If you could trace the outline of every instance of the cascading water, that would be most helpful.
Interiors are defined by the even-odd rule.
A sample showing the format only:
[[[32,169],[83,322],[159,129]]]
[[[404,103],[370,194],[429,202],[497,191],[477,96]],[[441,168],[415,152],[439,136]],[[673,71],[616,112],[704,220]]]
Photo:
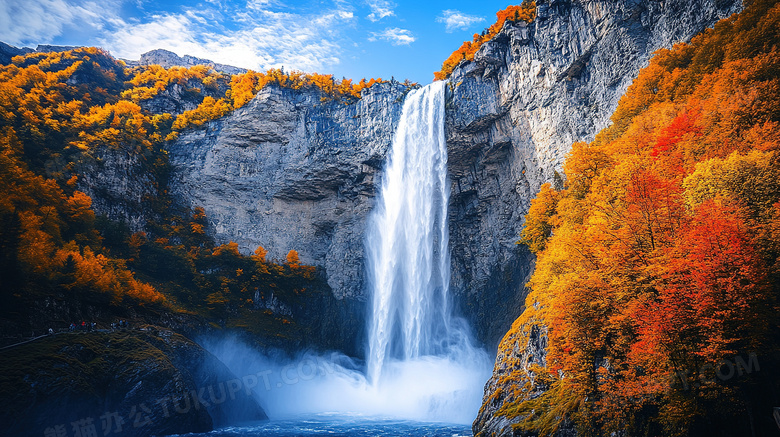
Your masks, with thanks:
[[[439,363],[429,369],[435,371],[454,371],[453,377],[463,377],[463,372],[470,374],[479,373],[485,360],[484,352],[473,347],[468,327],[462,319],[454,317],[449,300],[449,273],[450,263],[447,213],[449,197],[449,187],[447,175],[447,150],[444,130],[445,82],[439,81],[409,93],[406,98],[381,187],[378,204],[370,219],[366,240],[367,264],[372,303],[369,316],[367,370],[368,380],[381,391],[383,384],[398,385],[401,376],[410,363]],[[429,375],[451,390],[465,390],[464,381],[446,381],[446,375]],[[429,393],[431,402],[439,403],[447,393]],[[435,367],[446,363],[447,369]],[[415,381],[423,385],[431,381]]]
[[[449,281],[448,230],[446,215],[449,195],[447,181],[447,153],[443,127],[444,99],[444,83],[438,82],[410,93],[407,97],[394,139],[379,198],[379,205],[372,216],[366,244],[373,302],[369,331],[368,378],[375,383],[379,382],[384,365],[388,359],[410,359],[425,355],[435,355],[444,352],[449,342],[450,317],[447,296]]]
[[[476,417],[481,401],[483,385],[490,375],[491,365],[486,353],[472,345],[469,328],[463,319],[454,316],[448,297],[450,267],[447,214],[448,206],[447,153],[444,135],[444,112],[445,82],[437,82],[407,94],[386,168],[376,208],[370,218],[366,236],[367,269],[372,302],[368,315],[369,331],[367,366],[365,375],[349,358],[304,355],[291,362],[262,356],[234,341],[220,340],[207,347],[237,375],[258,375],[259,398],[271,418],[329,413],[355,417],[388,417],[418,421],[469,424]]]

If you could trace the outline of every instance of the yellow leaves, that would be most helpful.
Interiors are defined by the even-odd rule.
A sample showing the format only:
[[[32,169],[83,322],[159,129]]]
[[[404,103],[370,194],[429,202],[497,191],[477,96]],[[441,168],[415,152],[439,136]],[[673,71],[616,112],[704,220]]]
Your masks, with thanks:
[[[55,248],[54,242],[51,235],[41,230],[43,226],[43,219],[31,212],[25,211],[19,214],[22,225],[22,232],[20,240],[19,255],[19,260],[31,270],[34,274],[38,274],[45,277],[51,270],[51,258]]]
[[[158,304],[166,302],[167,300],[165,296],[157,291],[154,287],[148,284],[132,279],[129,271],[122,272],[124,277],[130,276],[129,287],[125,291],[125,295],[134,299],[143,306],[145,303],[154,303]]]
[[[345,98],[359,98],[362,90],[375,84],[385,82],[380,78],[367,81],[363,79],[356,85],[349,79],[335,80],[332,75],[326,75],[315,73],[307,74],[297,71],[284,72],[278,69],[271,69],[263,73],[251,71],[244,74],[232,76],[229,96],[233,101],[233,108],[237,109],[243,106],[257,94],[261,89],[270,84],[285,88],[293,89],[310,88],[315,87],[321,90],[325,96],[325,100]]]
[[[121,97],[132,101],[136,103],[153,98],[172,85],[177,85],[200,94],[200,90],[195,87],[190,88],[190,83],[202,82],[207,88],[215,89],[219,81],[223,77],[220,73],[213,71],[210,67],[201,65],[186,67],[175,66],[166,69],[158,65],[150,65],[142,67],[138,67],[133,70],[134,74],[127,84],[133,86],[122,92]]]
[[[298,252],[295,250],[290,250],[286,256],[287,264],[291,266],[297,266],[300,264]]]
[[[346,98],[354,99],[359,97],[362,90],[376,83],[381,83],[383,79],[372,79],[367,82],[363,79],[360,83],[354,84],[348,79],[337,81],[330,75],[324,75],[315,73],[305,74],[298,71],[285,72],[279,69],[270,69],[264,73],[252,71],[231,77],[230,86],[226,93],[224,98],[216,99],[210,96],[206,96],[197,108],[186,112],[178,116],[172,126],[173,132],[166,137],[167,141],[175,140],[178,132],[189,127],[200,126],[207,122],[224,116],[233,110],[241,108],[254,98],[257,93],[266,86],[271,85],[297,90],[303,88],[319,88],[323,94],[322,101]]]
[[[564,170],[567,177],[566,187],[570,194],[577,198],[583,198],[590,189],[591,184],[605,169],[610,168],[613,164],[613,159],[607,154],[600,150],[596,144],[589,144],[582,142],[578,142],[573,144],[564,165]]]
[[[92,203],[92,199],[84,193],[80,191],[75,191],[73,195],[66,200],[65,207],[65,212],[72,221],[78,222],[91,223],[95,218],[95,214],[91,209]]]
[[[219,256],[223,254],[227,254],[238,257],[240,254],[238,248],[238,244],[232,241],[231,240],[228,244],[224,244],[216,247],[212,254],[214,256]]]
[[[771,215],[772,206],[780,197],[780,168],[772,163],[776,160],[774,152],[765,152],[758,150],[752,150],[745,155],[735,152],[724,159],[714,158],[697,164],[694,172],[687,177],[683,183],[685,190],[685,201],[687,206],[692,209],[706,200],[722,196],[750,209],[754,216],[765,218]]]
[[[262,246],[258,246],[253,255],[252,258],[260,262],[266,262],[266,258],[268,251],[263,248]]]
[[[185,112],[177,117],[172,126],[172,130],[180,131],[190,126],[200,126],[207,122],[221,117],[229,113],[232,109],[224,98],[217,100],[210,96],[206,96],[201,104],[197,108]]]
[[[132,260],[137,260],[140,255],[140,250],[142,246],[146,244],[147,240],[147,235],[143,232],[134,232],[130,237],[127,242],[130,254]]]
[[[542,185],[540,193],[533,200],[526,218],[525,224],[522,233],[522,238],[519,243],[526,244],[533,253],[537,253],[543,250],[557,222],[556,218],[556,211],[558,196],[558,192],[551,188],[550,183]]]
[[[133,298],[139,303],[161,303],[165,301],[165,297],[154,289],[151,285],[137,281],[121,262],[115,262],[101,254],[97,254],[88,246],[79,251],[73,242],[69,245],[58,250],[54,256],[54,261],[65,275],[63,286],[69,289],[77,288],[82,289],[90,289],[110,295],[114,304],[120,304],[125,297]]]
[[[636,419],[645,420],[665,430],[683,431],[700,416],[712,418],[712,411],[693,411],[687,401],[714,397],[732,389],[718,380],[684,392],[668,380],[680,366],[693,368],[771,342],[764,327],[778,323],[767,278],[780,273],[780,159],[779,120],[780,54],[771,44],[747,60],[732,57],[744,52],[731,42],[741,40],[733,29],[750,33],[754,25],[748,22],[736,27],[718,26],[689,44],[658,52],[630,87],[613,116],[613,125],[601,132],[591,144],[575,143],[565,165],[566,188],[558,193],[544,186],[527,214],[523,238],[536,249],[537,260],[524,315],[518,320],[529,325],[541,323],[549,327],[547,365],[550,372],[569,384],[567,397],[553,389],[537,399],[512,403],[510,414],[528,415],[522,426],[541,434],[550,431],[565,415],[577,421],[576,409],[566,408],[574,392],[591,411],[577,422],[586,432],[594,416],[601,422],[600,434],[618,431],[633,433]],[[513,325],[513,336],[531,334]],[[780,5],[774,5],[774,21],[780,20]]]
[[[151,118],[141,113],[141,108],[136,104],[125,100],[121,100],[116,103],[92,107],[87,114],[80,115],[72,122],[80,131],[77,140],[70,141],[71,145],[83,150],[89,150],[97,147],[106,146],[115,148],[128,147],[140,147],[146,149],[151,148],[152,144],[147,133],[154,129]]]

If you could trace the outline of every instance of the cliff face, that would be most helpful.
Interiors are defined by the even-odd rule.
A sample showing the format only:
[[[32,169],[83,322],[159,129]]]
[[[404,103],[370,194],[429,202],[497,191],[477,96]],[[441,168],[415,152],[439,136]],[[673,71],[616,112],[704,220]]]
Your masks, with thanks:
[[[159,65],[165,68],[176,66],[189,67],[199,65],[203,65],[211,67],[215,70],[231,75],[245,73],[247,69],[216,63],[210,60],[195,57],[189,55],[179,56],[175,53],[168,50],[161,49],[157,49],[141,54],[139,61],[125,60],[128,66],[147,65]]]
[[[10,64],[13,57],[16,56],[24,55],[35,52],[61,52],[70,50],[76,48],[75,46],[38,45],[35,49],[27,47],[18,47],[12,46],[3,42],[0,42],[0,65],[5,65]]]
[[[685,40],[738,9],[738,0],[639,1],[550,0],[537,2],[539,14],[533,23],[507,23],[502,31],[476,54],[474,61],[460,64],[449,81],[446,122],[452,195],[450,207],[453,294],[462,314],[470,321],[480,341],[492,349],[521,311],[526,293],[523,286],[533,268],[533,258],[525,248],[516,244],[530,200],[544,181],[563,182],[562,163],[572,142],[591,139],[606,124],[620,97],[654,50]],[[363,257],[365,221],[374,204],[376,185],[400,113],[406,87],[399,84],[381,84],[364,91],[363,98],[352,104],[321,100],[320,92],[266,87],[249,104],[227,116],[184,134],[167,148],[174,168],[169,189],[185,205],[205,207],[211,221],[209,230],[219,242],[236,241],[245,254],[263,245],[271,258],[282,259],[291,248],[299,251],[301,262],[322,267],[335,298],[353,301],[349,306],[359,312],[366,292]],[[120,151],[106,151],[78,187],[94,197],[96,211],[130,221],[132,229],[142,229],[144,218],[135,205],[151,193],[148,179],[138,172],[140,158]],[[178,112],[188,107],[175,88],[147,109]],[[167,52],[151,53],[147,62],[187,63]]]
[[[396,84],[382,84],[373,87],[355,104],[347,105],[337,102],[322,102],[317,91],[296,91],[270,86],[264,89],[246,106],[200,130],[185,133],[168,148],[174,172],[171,178],[171,188],[174,194],[188,204],[205,207],[212,231],[219,242],[236,241],[243,253],[252,253],[259,245],[268,250],[268,258],[283,260],[290,249],[298,250],[301,263],[323,267],[329,284],[337,298],[362,299],[364,291],[363,238],[366,218],[373,205],[374,183],[391,143],[393,129],[400,115],[404,86]]]
[[[450,79],[452,90],[448,110],[448,143],[453,184],[451,217],[454,292],[465,296],[466,312],[487,339],[496,339],[520,312],[526,294],[523,285],[534,264],[526,249],[516,244],[530,200],[545,181],[561,184],[563,159],[574,141],[590,141],[606,125],[620,98],[654,50],[686,40],[742,7],[739,1],[694,0],[670,2],[642,1],[560,1],[538,1],[538,17],[531,25],[508,23],[498,36],[483,46],[473,61],[459,67]],[[473,427],[476,435],[512,435],[511,421],[495,414],[522,382],[505,377],[511,374],[521,375],[531,359],[543,359],[544,335],[541,331],[526,344],[518,344],[517,326],[503,339],[492,378],[485,387],[485,403]]]
[[[153,177],[144,170],[144,163],[152,157],[141,154],[130,148],[113,148],[105,147],[95,152],[94,159],[89,162],[81,164],[81,177],[78,183],[78,188],[90,196],[93,201],[92,207],[97,213],[102,214],[113,220],[117,220],[126,223],[132,231],[139,231],[143,229],[147,220],[147,212],[144,206],[145,199],[156,194]]]

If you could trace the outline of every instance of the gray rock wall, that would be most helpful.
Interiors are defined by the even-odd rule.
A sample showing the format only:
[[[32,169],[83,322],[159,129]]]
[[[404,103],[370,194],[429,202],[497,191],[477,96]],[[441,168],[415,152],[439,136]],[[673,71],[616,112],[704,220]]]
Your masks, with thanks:
[[[96,212],[114,220],[126,223],[132,231],[141,231],[145,227],[148,217],[144,203],[145,199],[156,194],[153,177],[144,170],[145,162],[152,158],[147,153],[138,153],[135,149],[119,147],[119,148],[104,147],[95,151],[93,159],[88,161],[79,163],[79,172],[81,176],[78,182],[78,189],[84,192],[93,199],[92,207]]]
[[[318,91],[295,91],[271,86],[264,89],[246,106],[200,130],[185,133],[168,148],[174,171],[171,180],[171,191],[186,204],[204,207],[210,222],[210,230],[219,242],[236,241],[243,253],[251,253],[259,246],[263,246],[271,259],[284,260],[289,250],[297,250],[302,263],[324,267],[329,284],[337,298],[363,299],[364,293],[363,239],[366,218],[373,206],[374,184],[392,140],[393,129],[400,115],[405,86],[387,83],[375,86],[365,91],[362,99],[356,103],[323,102]]]
[[[138,61],[129,60],[125,60],[128,66],[149,65],[159,65],[165,68],[176,66],[189,67],[199,65],[203,65],[211,67],[215,70],[231,75],[245,73],[247,69],[216,63],[210,60],[199,58],[189,55],[179,56],[175,53],[168,50],[160,49],[156,49],[148,52],[143,53]]]

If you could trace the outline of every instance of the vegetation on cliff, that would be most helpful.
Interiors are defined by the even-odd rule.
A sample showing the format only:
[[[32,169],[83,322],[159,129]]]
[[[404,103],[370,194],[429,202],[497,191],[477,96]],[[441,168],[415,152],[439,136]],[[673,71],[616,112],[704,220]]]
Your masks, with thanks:
[[[523,0],[521,5],[510,6],[496,13],[497,20],[494,24],[487,28],[480,34],[474,34],[471,41],[466,41],[443,62],[441,70],[434,73],[434,80],[445,80],[451,75],[453,71],[461,62],[473,60],[475,54],[483,44],[496,36],[503,27],[506,21],[515,22],[520,21],[524,21],[529,23],[535,19],[536,15],[536,3],[532,0]]]
[[[302,328],[293,329],[289,311],[273,311],[267,302],[278,300],[293,307],[322,287],[313,267],[302,266],[295,260],[266,260],[261,247],[253,257],[240,255],[234,242],[220,247],[206,234],[207,222],[204,210],[181,208],[167,194],[167,178],[171,168],[163,145],[184,129],[200,125],[246,104],[260,89],[271,84],[294,89],[317,88],[325,99],[349,103],[360,97],[361,90],[382,80],[336,81],[331,76],[274,70],[227,76],[202,66],[164,69],[158,66],[128,68],[101,49],[81,48],[57,53],[35,53],[14,57],[11,64],[0,67],[0,290],[0,319],[6,335],[58,327],[86,318],[108,323],[116,317],[150,317],[157,321],[166,312],[197,314],[224,325],[246,327],[284,337],[305,338]],[[143,232],[132,232],[128,225],[95,215],[90,196],[77,189],[86,171],[101,164],[102,155],[107,149],[137,159],[151,192],[139,205],[149,216]],[[181,97],[193,101],[196,108],[179,114],[149,112],[144,105],[177,86]]]
[[[780,282],[780,7],[775,0],[754,0],[739,14],[720,22],[688,43],[658,51],[621,100],[610,125],[591,144],[575,143],[565,165],[566,184],[560,192],[546,184],[530,207],[522,240],[539,256],[524,313],[502,344],[499,356],[510,356],[512,348],[523,347],[533,329],[547,331],[546,361],[527,365],[501,383],[508,400],[496,414],[514,419],[516,429],[548,436],[573,423],[581,435],[762,435],[777,431],[772,416],[778,385],[778,297]]]

